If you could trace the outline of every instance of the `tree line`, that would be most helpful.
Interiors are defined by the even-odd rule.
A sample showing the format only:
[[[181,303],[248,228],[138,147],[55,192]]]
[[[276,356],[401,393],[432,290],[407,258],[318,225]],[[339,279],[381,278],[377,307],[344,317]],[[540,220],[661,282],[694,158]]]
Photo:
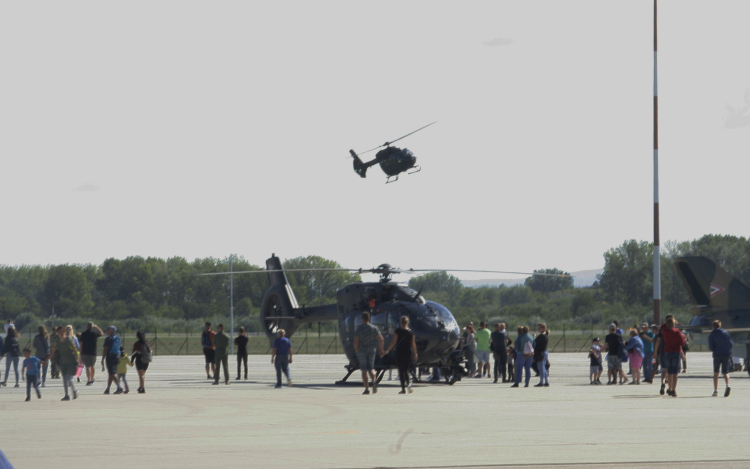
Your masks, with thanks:
[[[230,271],[230,259],[204,258],[190,262],[180,257],[164,259],[134,256],[123,259],[108,258],[100,265],[87,264],[0,266],[0,319],[13,318],[18,326],[63,322],[81,326],[88,320],[117,322],[122,328],[182,332],[199,329],[204,320],[227,321],[230,305],[230,284],[228,275],[202,276],[198,274]],[[651,319],[653,244],[644,241],[628,240],[604,253],[604,270],[595,284],[586,288],[574,288],[572,278],[534,276],[526,279],[523,285],[473,288],[464,286],[459,279],[442,271],[412,278],[408,282],[412,288],[421,289],[425,297],[447,306],[461,323],[480,320],[501,321],[514,325],[546,322],[554,327],[599,327],[616,319],[626,324]],[[662,308],[665,313],[671,312],[683,321],[689,320],[688,297],[673,265],[675,257],[700,254],[709,258],[750,286],[750,241],[744,237],[707,235],[693,241],[665,243],[662,253]],[[335,302],[336,291],[347,284],[362,280],[358,274],[342,272],[289,272],[288,276],[299,302],[311,306]],[[257,318],[263,297],[269,285],[266,273],[234,275],[235,324],[258,330]],[[284,268],[341,268],[337,262],[316,255],[285,260]],[[238,256],[233,256],[233,270],[238,271],[262,271],[264,267],[253,264]],[[557,268],[534,271],[557,274],[567,274]],[[324,330],[333,330],[336,324],[326,324]]]

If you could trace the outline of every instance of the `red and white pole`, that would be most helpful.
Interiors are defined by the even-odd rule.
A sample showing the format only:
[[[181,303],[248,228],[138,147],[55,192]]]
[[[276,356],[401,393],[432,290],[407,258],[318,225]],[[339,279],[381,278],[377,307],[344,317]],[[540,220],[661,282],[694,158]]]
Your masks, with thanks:
[[[658,173],[658,104],[657,81],[657,0],[654,0],[654,55],[653,118],[654,134],[653,139],[654,191],[654,256],[653,260],[654,264],[653,281],[653,314],[654,324],[661,325],[661,299],[660,264],[660,246],[659,223],[659,196]]]

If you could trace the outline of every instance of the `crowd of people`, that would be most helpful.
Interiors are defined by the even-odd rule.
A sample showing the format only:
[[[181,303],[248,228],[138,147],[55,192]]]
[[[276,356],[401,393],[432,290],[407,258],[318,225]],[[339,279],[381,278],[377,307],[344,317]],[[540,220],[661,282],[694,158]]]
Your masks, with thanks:
[[[77,384],[85,369],[86,387],[95,384],[98,339],[105,335],[101,360],[102,369],[107,372],[107,384],[104,394],[110,394],[113,385],[117,388],[112,394],[126,394],[130,391],[127,379],[128,368],[135,366],[139,380],[138,393],[145,393],[145,374],[152,360],[152,353],[144,331],[139,331],[130,355],[126,354],[115,326],[110,326],[104,331],[91,321],[84,332],[76,335],[72,326],[55,326],[52,335],[41,325],[30,346],[21,350],[18,333],[11,319],[4,325],[5,337],[0,336],[0,358],[6,358],[5,375],[0,387],[5,387],[13,367],[16,388],[25,379],[27,400],[31,400],[31,389],[39,399],[49,371],[50,379],[63,379],[64,401],[78,398]],[[590,385],[600,385],[605,361],[607,365],[607,385],[652,383],[656,377],[660,377],[660,394],[677,397],[678,374],[687,371],[687,341],[672,315],[667,315],[665,323],[661,326],[645,323],[634,327],[626,334],[616,321],[609,325],[609,332],[603,341],[595,337],[588,354]],[[549,367],[548,353],[549,331],[545,323],[538,323],[536,333],[531,334],[528,326],[518,326],[515,340],[509,339],[505,323],[494,323],[494,331],[490,332],[485,322],[480,322],[478,330],[471,322],[466,326],[460,345],[469,375],[475,378],[494,378],[494,383],[513,383],[510,387],[530,386],[532,369],[540,377],[535,387],[549,387]],[[418,357],[415,334],[409,327],[409,317],[403,316],[387,348],[378,328],[370,323],[370,314],[364,311],[361,324],[356,328],[354,343],[364,388],[363,394],[377,393],[375,358],[384,356],[394,349],[402,395],[413,392],[410,375]],[[207,379],[218,385],[222,368],[226,385],[230,384],[228,358],[229,337],[220,323],[215,332],[208,321],[201,335]],[[721,327],[721,321],[713,321],[713,332],[708,336],[708,345],[713,354],[713,396],[718,396],[719,374],[723,375],[726,384],[724,396],[728,397],[731,392],[729,373],[733,371],[731,335]],[[276,388],[282,388],[282,375],[286,377],[287,385],[292,385],[289,365],[293,363],[293,348],[283,329],[279,329],[272,347],[271,362],[276,370]],[[247,351],[248,337],[243,327],[233,342],[237,349],[237,380],[241,379],[244,364],[244,380],[248,379]],[[623,367],[627,362],[629,370],[626,375]],[[494,368],[490,362],[490,355],[494,360]]]
[[[92,322],[88,323],[85,331],[79,334],[75,333],[73,326],[54,326],[51,335],[43,325],[38,326],[38,333],[31,342],[31,347],[20,348],[20,336],[11,319],[5,325],[5,337],[0,337],[0,358],[6,358],[6,373],[0,386],[6,386],[12,366],[15,377],[15,387],[20,387],[20,381],[26,381],[26,401],[30,401],[32,387],[37,398],[42,399],[41,389],[46,386],[48,369],[50,379],[62,379],[64,394],[63,401],[76,400],[79,395],[77,386],[85,372],[86,381],[85,386],[92,386],[95,382],[97,351],[97,342],[100,337],[105,336],[101,361],[102,370],[107,372],[107,386],[103,394],[110,394],[112,385],[116,386],[115,394],[127,394],[130,390],[127,381],[127,368],[135,366],[139,379],[138,393],[145,393],[145,374],[152,360],[152,353],[144,331],[139,331],[130,356],[125,351],[115,326],[110,326],[104,331]]]

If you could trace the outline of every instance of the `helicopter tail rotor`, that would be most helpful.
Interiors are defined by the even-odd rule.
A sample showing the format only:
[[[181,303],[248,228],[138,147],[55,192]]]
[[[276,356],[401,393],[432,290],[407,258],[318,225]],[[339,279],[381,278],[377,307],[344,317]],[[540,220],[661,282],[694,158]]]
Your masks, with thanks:
[[[361,177],[365,179],[368,166],[365,164],[353,150],[349,150],[351,155],[354,160],[353,163],[354,171]]]

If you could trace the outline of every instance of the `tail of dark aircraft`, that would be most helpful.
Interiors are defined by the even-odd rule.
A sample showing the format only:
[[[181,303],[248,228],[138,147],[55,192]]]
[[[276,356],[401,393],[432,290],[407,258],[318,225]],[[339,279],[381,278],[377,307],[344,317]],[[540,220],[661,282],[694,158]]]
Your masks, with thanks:
[[[266,262],[270,287],[263,299],[259,318],[264,332],[271,343],[275,340],[278,329],[284,329],[287,337],[292,336],[301,325],[314,322],[324,322],[338,319],[337,304],[313,307],[300,307],[278,257],[273,255]]]
[[[717,309],[732,309],[750,307],[750,289],[711,260],[704,257],[684,257],[675,259],[675,267],[693,303],[700,306],[707,306]]]
[[[358,174],[365,179],[367,170],[369,166],[362,162],[359,156],[352,150],[349,151],[354,161],[353,163],[354,171]]]

